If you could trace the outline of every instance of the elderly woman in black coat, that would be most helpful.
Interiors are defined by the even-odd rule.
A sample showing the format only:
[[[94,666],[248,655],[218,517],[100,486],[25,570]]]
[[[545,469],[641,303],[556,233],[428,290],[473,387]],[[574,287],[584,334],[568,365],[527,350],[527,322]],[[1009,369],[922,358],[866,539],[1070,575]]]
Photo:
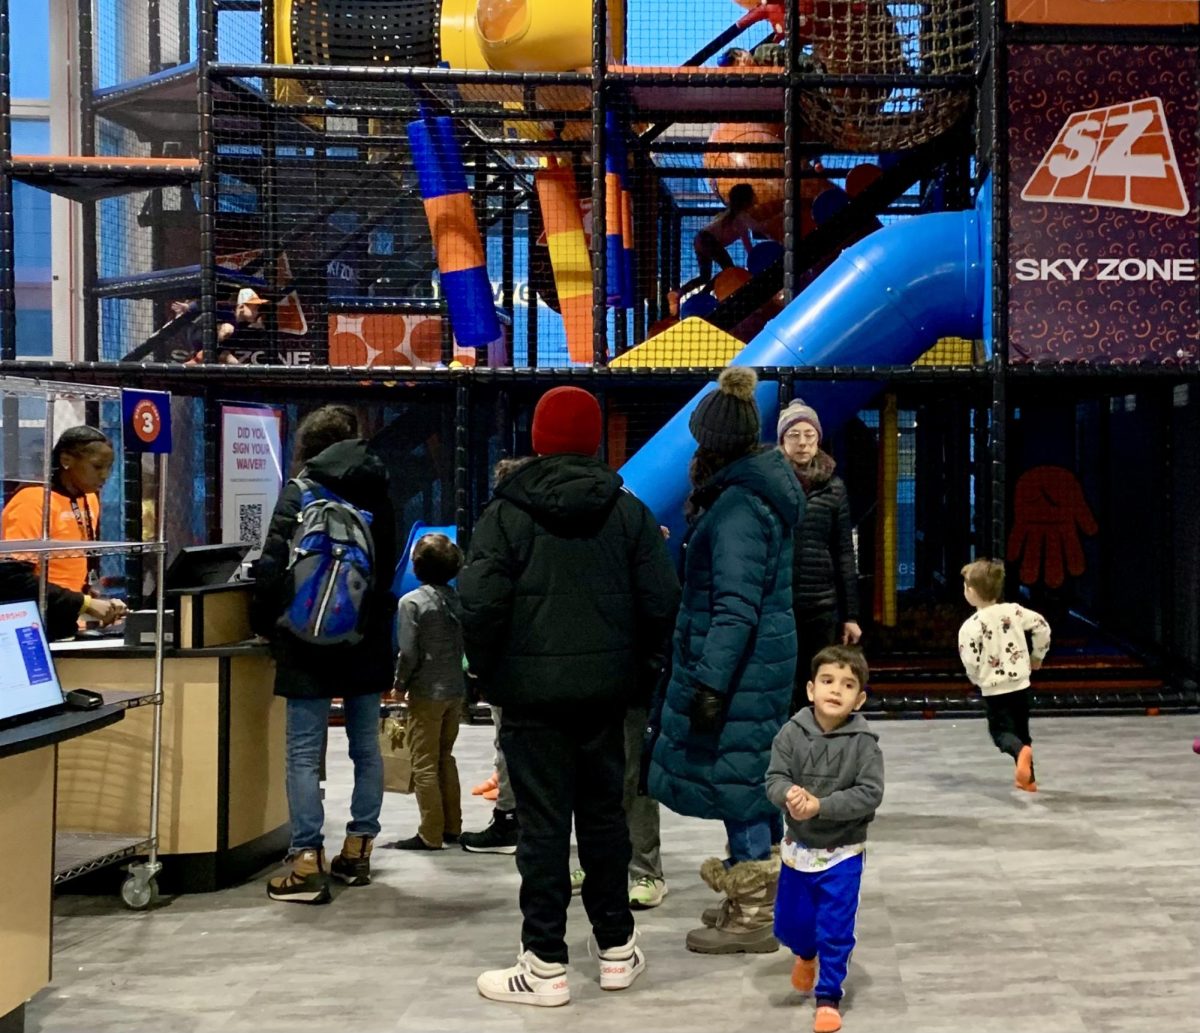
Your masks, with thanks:
[[[794,543],[793,604],[797,633],[796,687],[792,705],[793,714],[807,703],[806,689],[812,657],[825,645],[859,643],[862,633],[858,620],[857,572],[848,500],[844,482],[835,475],[836,461],[820,447],[823,431],[816,411],[798,398],[781,411],[777,425],[777,440],[802,485],[807,501],[804,518],[796,532]]]

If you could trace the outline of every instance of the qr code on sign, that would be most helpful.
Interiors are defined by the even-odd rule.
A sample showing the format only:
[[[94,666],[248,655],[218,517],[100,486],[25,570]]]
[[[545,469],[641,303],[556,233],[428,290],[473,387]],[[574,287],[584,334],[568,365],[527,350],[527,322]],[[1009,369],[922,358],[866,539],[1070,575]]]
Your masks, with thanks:
[[[263,503],[244,504],[239,504],[239,541],[244,544],[257,545],[262,542],[263,508]]]

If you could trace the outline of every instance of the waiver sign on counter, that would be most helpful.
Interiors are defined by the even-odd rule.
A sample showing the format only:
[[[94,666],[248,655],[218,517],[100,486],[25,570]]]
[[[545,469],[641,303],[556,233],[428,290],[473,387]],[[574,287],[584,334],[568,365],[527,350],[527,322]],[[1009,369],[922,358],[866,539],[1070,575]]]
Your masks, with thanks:
[[[252,548],[251,558],[256,556],[264,541],[267,525],[279,495],[283,480],[282,433],[282,412],[274,407],[224,403],[221,407],[221,520],[222,542],[249,544]]]
[[[1194,46],[1016,46],[1009,48],[1009,345],[1013,361],[1084,361],[1099,364],[1167,364],[1200,360],[1200,158],[1197,145],[1199,54]]]

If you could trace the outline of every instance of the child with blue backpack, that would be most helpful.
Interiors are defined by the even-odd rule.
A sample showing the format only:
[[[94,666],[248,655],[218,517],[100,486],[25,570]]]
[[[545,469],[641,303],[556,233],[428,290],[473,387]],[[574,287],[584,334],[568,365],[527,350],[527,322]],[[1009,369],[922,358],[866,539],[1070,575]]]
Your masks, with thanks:
[[[286,698],[286,784],[291,826],[290,870],[268,881],[268,895],[272,900],[316,904],[329,902],[331,875],[354,887],[369,884],[372,843],[379,832],[384,780],[378,737],[381,695],[391,687],[393,676],[392,624],[397,603],[390,587],[396,559],[394,512],[389,498],[387,468],[359,435],[354,411],[334,404],[309,413],[297,430],[296,461],[301,473],[284,487],[274,510],[258,567],[251,615],[254,630],[269,639],[276,666],[275,693]],[[320,772],[333,698],[343,699],[346,733],[355,775],[350,817],[341,851],[328,862],[325,857]]]

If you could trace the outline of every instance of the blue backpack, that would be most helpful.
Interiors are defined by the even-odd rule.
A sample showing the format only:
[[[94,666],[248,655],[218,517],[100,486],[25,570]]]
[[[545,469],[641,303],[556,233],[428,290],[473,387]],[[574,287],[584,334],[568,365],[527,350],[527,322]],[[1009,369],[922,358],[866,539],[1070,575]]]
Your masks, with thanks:
[[[302,476],[292,481],[301,489],[301,508],[293,537],[287,571],[290,593],[279,624],[297,639],[313,645],[354,645],[363,639],[369,595],[374,585],[374,545],[370,527],[372,515],[359,509],[312,480]]]

